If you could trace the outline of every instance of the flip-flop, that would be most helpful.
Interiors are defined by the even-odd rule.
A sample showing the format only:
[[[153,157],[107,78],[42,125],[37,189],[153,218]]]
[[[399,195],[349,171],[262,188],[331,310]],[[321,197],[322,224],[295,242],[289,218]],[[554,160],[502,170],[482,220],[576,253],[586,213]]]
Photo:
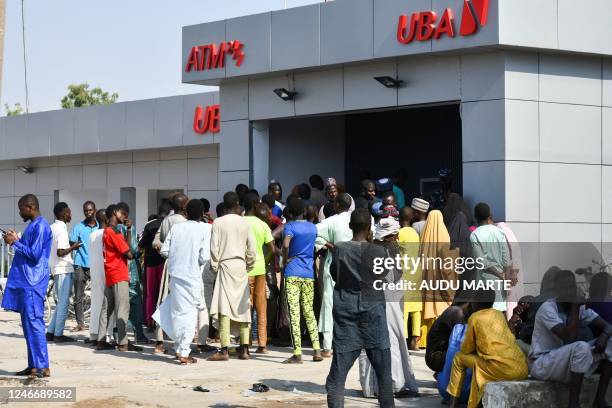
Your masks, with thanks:
[[[193,364],[197,363],[197,361],[193,356],[192,358],[191,356],[187,358],[187,361],[181,361],[179,358],[179,361],[180,365],[184,365]]]
[[[268,386],[262,383],[256,383],[255,385],[254,383],[251,389],[251,390],[255,392],[267,392],[271,389]]]
[[[203,386],[199,385],[193,388],[194,391],[203,392],[210,392],[210,390],[202,387]]]

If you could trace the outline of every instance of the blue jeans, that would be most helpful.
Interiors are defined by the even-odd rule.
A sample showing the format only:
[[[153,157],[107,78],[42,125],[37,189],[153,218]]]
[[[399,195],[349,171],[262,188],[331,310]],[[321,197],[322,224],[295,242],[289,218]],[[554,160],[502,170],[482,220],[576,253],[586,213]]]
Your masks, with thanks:
[[[57,304],[54,312],[47,329],[47,333],[52,333],[56,336],[61,336],[63,333],[68,312],[69,303],[73,281],[73,273],[68,273],[64,274],[54,275],[54,289],[57,300]]]

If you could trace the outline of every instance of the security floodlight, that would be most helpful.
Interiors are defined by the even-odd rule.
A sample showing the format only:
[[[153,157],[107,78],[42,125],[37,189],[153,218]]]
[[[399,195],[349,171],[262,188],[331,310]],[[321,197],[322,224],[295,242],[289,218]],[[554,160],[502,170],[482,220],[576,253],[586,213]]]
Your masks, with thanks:
[[[290,91],[285,88],[278,88],[273,91],[279,98],[280,98],[285,101],[289,101],[294,99],[294,98],[298,93],[294,91]]]
[[[402,85],[404,81],[396,78],[395,79],[389,76],[379,76],[373,78],[384,86],[388,88],[400,88]]]
[[[22,171],[22,172],[26,174],[30,174],[34,172],[34,171],[33,167],[27,166],[18,166],[17,168]]]

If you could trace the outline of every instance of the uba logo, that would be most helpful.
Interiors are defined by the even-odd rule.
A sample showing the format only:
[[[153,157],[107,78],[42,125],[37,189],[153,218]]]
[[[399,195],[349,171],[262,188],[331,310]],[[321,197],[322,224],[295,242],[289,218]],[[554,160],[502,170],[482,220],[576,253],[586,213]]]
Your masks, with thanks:
[[[210,44],[197,46],[193,46],[190,51],[185,69],[186,73],[192,70],[200,71],[208,69],[223,68],[225,65],[226,54],[231,54],[234,61],[236,61],[236,66],[241,66],[244,58],[243,48],[244,44],[237,40],[233,40],[235,41],[221,42],[218,47],[216,44]]]
[[[220,105],[212,105],[205,108],[199,105],[195,108],[193,127],[194,132],[198,134],[213,133],[218,133],[220,130]]]
[[[436,12],[432,11],[425,11],[413,13],[410,19],[405,15],[400,16],[398,25],[397,36],[397,40],[403,44],[409,44],[415,40],[420,41],[426,41],[432,39],[438,40],[444,35],[453,38],[456,36],[455,19],[452,9],[446,8],[439,20]],[[489,0],[464,0],[461,22],[459,33],[462,36],[467,36],[475,34],[480,27],[484,27],[487,23],[489,4]]]

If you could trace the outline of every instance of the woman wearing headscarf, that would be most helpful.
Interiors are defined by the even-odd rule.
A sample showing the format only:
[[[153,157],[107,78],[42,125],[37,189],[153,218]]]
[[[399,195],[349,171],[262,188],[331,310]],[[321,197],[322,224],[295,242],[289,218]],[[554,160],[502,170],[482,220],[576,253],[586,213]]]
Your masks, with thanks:
[[[453,221],[455,217],[459,212],[463,213],[466,217],[466,222],[468,227],[472,225],[473,221],[472,212],[463,199],[459,194],[455,193],[449,193],[446,203],[442,211],[443,213],[444,223],[449,230]]]
[[[451,241],[451,248],[459,248],[460,256],[464,258],[468,258],[472,256],[472,246],[470,240],[470,236],[471,232],[469,228],[466,215],[461,211],[456,214],[449,227],[449,233]],[[472,271],[466,271],[461,276],[462,279],[468,281],[473,280],[474,277]]]
[[[422,258],[422,272],[423,282],[429,285],[423,291],[423,305],[421,338],[418,347],[425,348],[427,334],[435,319],[439,316],[451,305],[454,295],[452,288],[452,283],[457,281],[458,277],[454,270],[454,264],[459,255],[459,249],[451,249],[451,243],[450,236],[445,226],[442,213],[438,210],[433,210],[428,215],[425,228],[421,234],[420,254]],[[451,284],[447,290],[436,288],[443,280]]]
[[[384,292],[386,318],[390,343],[391,359],[391,368],[393,391],[396,398],[409,397],[419,397],[418,388],[412,368],[410,357],[404,335],[403,299],[404,293],[400,290],[390,290],[385,287]],[[400,228],[399,222],[392,217],[384,217],[375,227],[374,236],[375,240],[370,246],[362,259],[366,265],[376,258],[385,257],[394,259],[399,253],[398,236]],[[368,398],[374,398],[379,390],[375,372],[364,351],[362,351],[359,360],[360,381],[364,396]],[[403,272],[398,269],[393,269],[385,276],[384,281],[388,283],[400,281]]]

